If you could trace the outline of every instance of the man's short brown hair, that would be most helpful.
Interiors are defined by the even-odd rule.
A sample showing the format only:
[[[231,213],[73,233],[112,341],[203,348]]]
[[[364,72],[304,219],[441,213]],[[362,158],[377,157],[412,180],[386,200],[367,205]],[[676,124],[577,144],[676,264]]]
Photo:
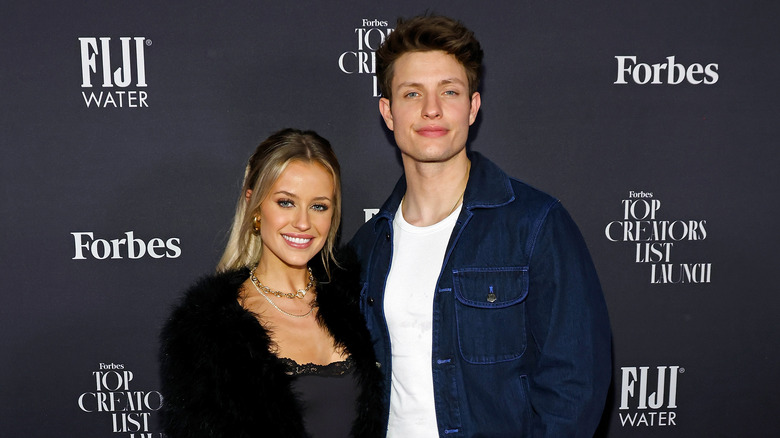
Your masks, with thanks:
[[[443,51],[454,56],[465,69],[469,88],[470,95],[477,91],[481,76],[481,65],[483,54],[480,44],[472,32],[459,21],[443,16],[425,15],[407,19],[399,18],[395,29],[376,52],[376,70],[379,88],[383,96],[392,101],[392,81],[394,73],[393,69],[395,61],[405,54],[410,52]]]

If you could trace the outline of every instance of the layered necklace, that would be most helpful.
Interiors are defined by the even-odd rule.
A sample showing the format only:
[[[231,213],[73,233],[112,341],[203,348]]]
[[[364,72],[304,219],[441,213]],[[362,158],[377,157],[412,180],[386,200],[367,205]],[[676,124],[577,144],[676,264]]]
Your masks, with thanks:
[[[288,316],[298,318],[303,318],[308,316],[313,313],[315,301],[312,301],[312,304],[308,312],[303,314],[293,314],[282,309],[267,295],[270,294],[282,298],[294,299],[297,298],[302,300],[313,286],[315,282],[311,268],[308,268],[309,279],[308,283],[304,289],[299,289],[293,293],[287,293],[280,291],[271,289],[267,286],[263,285],[258,279],[255,274],[256,266],[250,271],[250,280],[259,293],[278,311]]]

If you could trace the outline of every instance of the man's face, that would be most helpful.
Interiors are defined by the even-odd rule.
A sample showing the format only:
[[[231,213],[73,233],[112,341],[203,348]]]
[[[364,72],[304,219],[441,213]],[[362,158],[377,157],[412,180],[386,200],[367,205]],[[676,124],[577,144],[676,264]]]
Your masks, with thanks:
[[[480,95],[476,92],[470,96],[465,69],[453,56],[442,51],[408,52],[395,61],[392,83],[392,103],[386,98],[380,99],[380,111],[389,129],[393,131],[397,143],[405,162],[410,159],[417,163],[436,162],[445,162],[464,152],[467,139],[469,126],[475,121],[480,105]]]

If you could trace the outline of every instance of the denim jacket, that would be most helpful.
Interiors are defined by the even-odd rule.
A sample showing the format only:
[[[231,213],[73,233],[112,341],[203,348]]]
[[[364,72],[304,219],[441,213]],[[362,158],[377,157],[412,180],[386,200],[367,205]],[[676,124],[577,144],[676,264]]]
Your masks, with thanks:
[[[433,373],[435,408],[440,437],[488,437],[591,437],[600,421],[611,376],[611,336],[606,308],[596,271],[579,230],[558,200],[507,176],[501,169],[478,153],[470,153],[471,170],[460,215],[450,237],[433,302],[433,330],[431,370],[419,370]],[[378,214],[361,227],[349,244],[356,250],[362,264],[360,301],[384,376],[386,389],[391,387],[391,346],[384,313],[384,289],[392,257],[392,220],[407,187],[403,176]],[[385,395],[385,406],[389,406],[389,393]]]

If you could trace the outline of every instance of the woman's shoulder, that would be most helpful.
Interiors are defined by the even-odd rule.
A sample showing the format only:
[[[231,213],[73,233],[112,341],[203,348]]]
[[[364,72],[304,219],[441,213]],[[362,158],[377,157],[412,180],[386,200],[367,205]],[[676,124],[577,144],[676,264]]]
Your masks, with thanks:
[[[342,313],[347,310],[345,307],[357,306],[360,292],[360,266],[354,253],[351,249],[342,248],[336,252],[336,263],[331,263],[328,272],[318,263],[313,265],[313,271],[318,282],[317,286],[318,292],[317,300],[321,312],[332,313]]]
[[[317,300],[319,308],[318,316],[334,337],[339,344],[347,346],[352,352],[367,334],[364,320],[360,312],[359,304],[360,290],[360,266],[354,253],[351,249],[342,248],[336,254],[337,265],[331,264],[330,269],[330,275],[315,276],[318,280],[318,291]]]
[[[231,316],[239,317],[245,312],[239,305],[237,300],[242,284],[248,276],[248,269],[240,269],[203,276],[192,284],[174,306],[166,323],[167,331],[173,330],[180,326],[184,329],[198,331],[208,329],[215,323],[222,323]]]
[[[245,269],[232,270],[204,276],[195,281],[185,292],[180,304],[185,305],[205,305],[207,304],[218,305],[222,303],[235,301],[240,291],[240,286],[249,277],[249,270]]]

